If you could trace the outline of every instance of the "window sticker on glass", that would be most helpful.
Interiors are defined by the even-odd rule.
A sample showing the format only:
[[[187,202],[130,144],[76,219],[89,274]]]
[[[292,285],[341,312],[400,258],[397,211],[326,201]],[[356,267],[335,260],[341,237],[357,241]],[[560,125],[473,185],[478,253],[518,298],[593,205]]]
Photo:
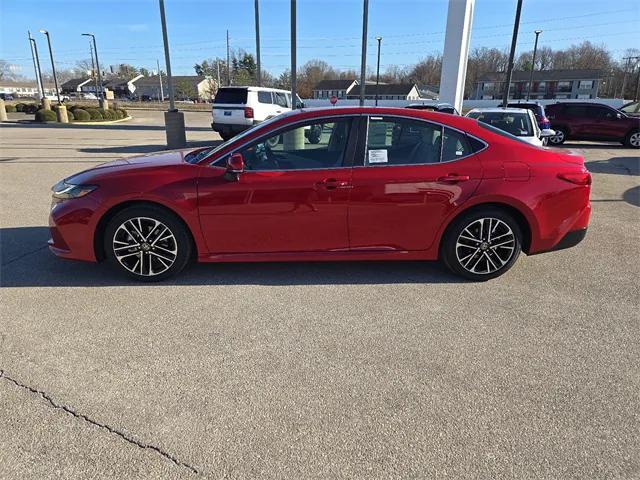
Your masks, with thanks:
[[[368,163],[373,164],[388,163],[387,149],[379,149],[375,150],[368,150]]]

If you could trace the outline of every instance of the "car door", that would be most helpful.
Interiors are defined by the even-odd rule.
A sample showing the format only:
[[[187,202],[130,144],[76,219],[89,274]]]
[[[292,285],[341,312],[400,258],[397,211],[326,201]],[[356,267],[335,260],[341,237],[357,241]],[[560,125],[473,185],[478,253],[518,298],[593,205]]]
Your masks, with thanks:
[[[469,199],[480,183],[482,176],[482,168],[477,156],[473,154],[471,143],[464,133],[441,125],[420,120],[389,116],[370,116],[366,125],[361,125],[361,132],[366,129],[366,139],[359,142],[358,159],[353,169],[351,198],[349,208],[349,231],[351,248],[355,250],[398,250],[415,251],[424,250],[430,247],[444,219],[455,209]]]
[[[210,253],[322,252],[348,249],[347,207],[351,190],[351,174],[357,131],[354,127],[358,117],[350,116],[333,117],[301,123],[268,133],[238,149],[244,158],[245,170],[234,179],[224,174],[225,157],[220,159],[199,178],[198,192],[201,227]],[[309,127],[322,129],[319,141],[313,144],[306,138],[305,131]]]
[[[595,106],[589,108],[589,120],[588,133],[590,137],[602,139],[617,139],[624,138],[626,131],[626,126],[621,114],[617,111],[611,108],[603,106]]]

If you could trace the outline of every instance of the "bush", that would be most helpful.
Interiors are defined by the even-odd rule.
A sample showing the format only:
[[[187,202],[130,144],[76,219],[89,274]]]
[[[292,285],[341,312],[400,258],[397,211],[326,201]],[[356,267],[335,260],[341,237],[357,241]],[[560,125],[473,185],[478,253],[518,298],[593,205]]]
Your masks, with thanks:
[[[90,114],[85,110],[80,108],[75,108],[73,112],[74,117],[76,121],[80,122],[85,121],[89,121],[91,118]]]
[[[93,121],[100,121],[104,120],[102,115],[98,110],[93,108],[86,109],[90,116],[90,120]]]
[[[112,110],[106,110],[103,116],[105,120],[110,120],[108,121],[117,120],[117,117],[118,119],[116,112]]]
[[[25,104],[23,103],[17,103],[15,106],[17,112],[23,112],[25,107]]]
[[[54,111],[50,110],[41,109],[36,111],[35,116],[35,120],[39,122],[56,121],[57,119],[55,112]]]
[[[39,109],[40,111],[40,105],[33,103],[31,104],[25,104],[23,110],[24,113],[31,114],[35,114]]]
[[[120,111],[122,115],[122,118],[126,118],[128,115],[127,111],[126,110],[122,108],[118,108],[118,111]]]
[[[74,121],[75,117],[72,111],[67,110],[67,114],[69,122],[70,121]]]
[[[7,113],[12,113],[17,111],[16,106],[7,104],[6,106],[5,104],[5,109]]]

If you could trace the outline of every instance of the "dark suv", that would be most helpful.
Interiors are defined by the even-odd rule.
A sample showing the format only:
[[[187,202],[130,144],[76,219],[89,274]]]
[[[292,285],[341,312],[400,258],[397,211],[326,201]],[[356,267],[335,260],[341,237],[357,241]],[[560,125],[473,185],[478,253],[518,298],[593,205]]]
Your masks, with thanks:
[[[556,131],[556,135],[549,138],[549,144],[554,145],[559,145],[570,139],[579,140],[604,141],[618,141],[631,148],[640,148],[640,118],[629,117],[620,111],[603,104],[572,102],[558,102],[558,103],[546,106],[546,112],[551,124],[551,128]]]

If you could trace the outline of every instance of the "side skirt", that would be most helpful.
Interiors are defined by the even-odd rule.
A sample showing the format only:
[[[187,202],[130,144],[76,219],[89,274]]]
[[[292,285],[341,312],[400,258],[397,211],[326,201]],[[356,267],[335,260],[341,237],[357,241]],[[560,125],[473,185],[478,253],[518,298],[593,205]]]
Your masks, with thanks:
[[[315,261],[350,261],[381,260],[385,261],[420,260],[436,260],[438,256],[429,251],[400,251],[396,250],[390,251],[372,250],[346,251],[313,252],[288,252],[266,253],[236,253],[207,255],[198,257],[198,261],[204,263],[227,262],[292,262]]]

